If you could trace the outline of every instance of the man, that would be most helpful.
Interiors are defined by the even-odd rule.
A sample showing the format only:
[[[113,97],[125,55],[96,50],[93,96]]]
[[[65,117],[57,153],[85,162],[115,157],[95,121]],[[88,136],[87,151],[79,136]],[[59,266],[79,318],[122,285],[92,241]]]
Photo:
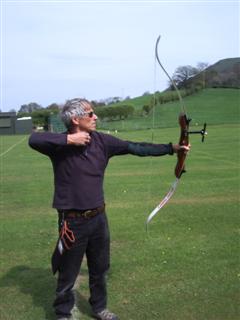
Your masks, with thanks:
[[[51,159],[53,167],[55,189],[53,203],[53,207],[57,209],[59,216],[59,225],[60,237],[52,259],[54,273],[58,269],[56,296],[54,306],[57,319],[70,319],[74,302],[73,287],[79,272],[84,253],[86,255],[89,274],[90,302],[94,318],[102,320],[115,320],[119,318],[107,309],[106,273],[109,268],[109,233],[104,200],[103,186],[104,172],[110,158],[116,155],[132,154],[140,156],[158,156],[175,153],[182,149],[187,152],[190,148],[170,144],[157,144],[135,143],[121,140],[112,136],[96,131],[97,117],[92,108],[91,103],[84,99],[73,99],[66,102],[61,113],[62,120],[67,128],[67,132],[59,134],[55,133],[33,133],[28,141],[32,148],[46,155]]]

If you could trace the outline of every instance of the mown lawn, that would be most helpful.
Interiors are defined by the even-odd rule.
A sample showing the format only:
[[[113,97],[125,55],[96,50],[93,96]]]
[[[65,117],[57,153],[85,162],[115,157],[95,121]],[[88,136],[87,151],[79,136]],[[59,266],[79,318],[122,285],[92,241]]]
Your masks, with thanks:
[[[187,173],[182,177],[175,195],[153,220],[147,234],[145,230],[145,222],[148,215],[168,190],[174,179],[173,170],[176,160],[174,156],[167,156],[160,158],[140,158],[132,156],[122,156],[111,159],[105,178],[105,193],[112,240],[111,253],[111,267],[108,278],[109,307],[118,314],[121,320],[236,320],[240,318],[239,301],[239,282],[240,278],[239,259],[239,126],[235,124],[209,125],[207,141],[202,145],[198,136],[191,137],[192,149],[187,160]],[[56,280],[51,274],[50,265],[50,258],[57,238],[56,213],[51,207],[53,187],[51,164],[47,158],[31,150],[21,136],[0,136],[1,195],[0,218],[1,251],[0,288],[0,320],[54,320],[51,304],[53,300]],[[85,261],[76,287],[77,307],[77,319],[91,319],[88,303],[88,279]],[[178,136],[178,128],[154,130],[154,141],[164,142],[175,141]],[[150,141],[151,131],[137,131],[118,134],[122,138],[130,140]],[[17,145],[5,153],[13,144]]]

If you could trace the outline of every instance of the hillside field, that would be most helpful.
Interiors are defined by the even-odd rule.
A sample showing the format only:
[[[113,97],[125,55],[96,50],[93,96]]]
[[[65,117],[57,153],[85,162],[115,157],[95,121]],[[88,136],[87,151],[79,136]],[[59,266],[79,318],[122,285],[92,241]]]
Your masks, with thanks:
[[[105,175],[105,192],[111,235],[111,267],[108,277],[109,308],[118,314],[121,320],[238,320],[240,316],[239,303],[240,294],[239,289],[240,273],[239,266],[239,219],[240,172],[239,151],[240,134],[239,123],[239,90],[211,89],[186,99],[189,116],[193,115],[195,126],[200,128],[202,122],[208,121],[208,135],[205,142],[201,143],[199,136],[190,136],[192,149],[187,159],[187,173],[183,175],[175,194],[169,202],[157,215],[150,224],[148,234],[145,230],[145,222],[148,215],[164,196],[174,179],[173,172],[176,160],[175,156],[166,156],[158,158],[142,158],[131,156],[122,156],[111,159]],[[50,260],[57,238],[57,218],[55,210],[51,209],[53,186],[52,168],[48,158],[35,152],[27,146],[28,136],[0,136],[0,233],[1,237],[0,258],[0,320],[55,320],[52,309],[56,280],[51,273]],[[150,141],[153,134],[154,141],[159,143],[178,142],[179,128],[175,125],[178,107],[170,104],[168,111],[161,110],[163,118],[171,114],[168,126],[147,130],[127,130],[113,134],[121,138],[136,141]],[[88,303],[88,278],[85,260],[76,287],[77,307],[75,311],[76,319],[86,320],[91,319]]]
[[[231,123],[239,123],[240,112],[239,108],[240,100],[240,90],[236,89],[205,89],[196,94],[184,98],[184,105],[189,117],[192,119],[191,126],[197,127],[207,121],[208,125]],[[123,121],[100,121],[99,127],[108,130],[130,131],[135,130],[158,128],[175,127],[176,125],[178,113],[181,110],[179,101],[175,101],[170,103],[161,104],[157,104],[152,113],[145,117],[141,117],[137,114],[141,112],[143,105],[148,104],[153,97],[152,95],[150,96],[142,96],[122,103],[131,105],[135,108],[136,112],[135,116]],[[157,100],[157,94],[155,98]]]

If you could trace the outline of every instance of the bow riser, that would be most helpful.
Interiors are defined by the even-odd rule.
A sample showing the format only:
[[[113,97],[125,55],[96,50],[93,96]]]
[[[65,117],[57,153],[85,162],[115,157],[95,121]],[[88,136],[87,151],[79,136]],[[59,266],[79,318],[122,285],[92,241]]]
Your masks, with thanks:
[[[190,120],[187,117],[185,113],[180,113],[179,118],[179,123],[181,131],[180,133],[179,144],[181,146],[188,146],[189,142],[189,137],[188,132]],[[185,170],[185,167],[186,151],[184,150],[179,150],[177,156],[178,160],[175,169],[175,176],[178,178],[180,178],[183,172],[184,174]]]

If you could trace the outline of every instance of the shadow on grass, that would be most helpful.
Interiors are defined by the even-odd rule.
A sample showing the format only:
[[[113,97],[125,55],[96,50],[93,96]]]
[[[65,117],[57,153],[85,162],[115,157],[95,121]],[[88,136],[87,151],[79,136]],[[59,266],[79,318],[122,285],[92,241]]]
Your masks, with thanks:
[[[55,297],[56,281],[55,277],[52,274],[50,269],[34,268],[27,266],[16,266],[9,270],[4,276],[0,278],[0,287],[15,287],[19,288],[22,293],[26,295],[30,295],[32,298],[34,308],[35,307],[39,307],[43,309],[45,313],[45,320],[51,320],[55,319],[55,315],[52,306],[53,301]],[[90,311],[89,306],[87,300],[83,296],[76,292],[76,304],[81,313],[89,315]]]

